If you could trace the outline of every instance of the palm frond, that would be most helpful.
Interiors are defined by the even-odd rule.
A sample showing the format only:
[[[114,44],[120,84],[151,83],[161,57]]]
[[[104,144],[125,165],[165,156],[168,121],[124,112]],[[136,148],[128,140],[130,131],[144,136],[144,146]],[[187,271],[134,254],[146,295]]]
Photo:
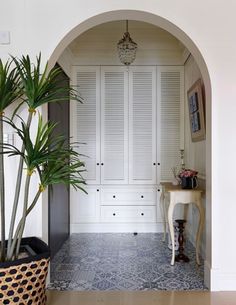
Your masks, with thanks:
[[[0,58],[0,111],[1,113],[11,104],[22,95],[22,93],[20,85],[20,80],[18,72],[16,68],[11,69],[11,67],[12,61],[8,61],[4,64]]]
[[[36,59],[36,64],[32,63],[29,56],[23,56],[19,59],[13,57],[16,67],[21,79],[22,85],[25,101],[28,105],[29,109],[33,110],[42,105],[48,103],[54,102],[67,101],[70,99],[82,102],[82,98],[79,96],[77,91],[73,88],[69,86],[62,85],[62,84],[58,77],[61,72],[61,68],[54,68],[48,71],[48,67],[47,63],[41,73],[41,53]]]
[[[86,184],[85,180],[83,178],[82,173],[85,172],[84,163],[78,159],[70,160],[71,149],[65,151],[61,151],[58,155],[57,160],[52,160],[46,163],[42,169],[40,169],[40,175],[41,183],[45,189],[48,186],[61,183],[67,186],[71,185],[75,189],[79,189],[87,193],[82,186]]]
[[[4,149],[4,153],[10,156],[20,156],[24,161],[29,172],[33,172],[36,168],[40,178],[41,184],[45,189],[49,185],[61,183],[68,186],[71,185],[76,189],[80,189],[86,192],[81,185],[86,185],[85,181],[81,173],[85,172],[85,164],[80,159],[81,155],[76,151],[72,145],[68,145],[64,136],[55,136],[53,135],[56,124],[49,122],[43,123],[41,115],[39,113],[37,132],[35,139],[32,140],[30,132],[30,127],[21,119],[20,129],[10,120],[5,121],[12,126],[23,142],[25,148],[24,152],[20,151],[17,147],[11,144],[2,144]]]

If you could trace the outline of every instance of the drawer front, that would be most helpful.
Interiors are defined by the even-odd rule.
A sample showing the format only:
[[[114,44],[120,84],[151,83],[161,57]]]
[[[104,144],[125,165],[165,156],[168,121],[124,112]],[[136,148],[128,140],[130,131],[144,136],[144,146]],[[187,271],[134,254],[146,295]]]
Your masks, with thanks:
[[[101,221],[104,222],[135,222],[133,223],[140,222],[155,222],[156,220],[156,207],[154,206],[102,206],[101,209]]]
[[[152,189],[148,190],[130,190],[114,189],[108,190],[110,189],[105,189],[101,191],[101,205],[155,205],[156,203],[156,199],[157,195],[155,190]]]

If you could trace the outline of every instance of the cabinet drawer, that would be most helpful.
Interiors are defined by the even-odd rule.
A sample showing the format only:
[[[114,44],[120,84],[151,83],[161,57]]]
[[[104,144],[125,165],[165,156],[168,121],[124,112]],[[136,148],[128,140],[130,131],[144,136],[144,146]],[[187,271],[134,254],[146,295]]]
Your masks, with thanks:
[[[101,205],[155,205],[156,203],[156,191],[152,189],[148,190],[137,190],[139,189],[134,190],[110,189],[112,190],[106,189],[105,189],[101,191]]]
[[[156,207],[154,206],[102,206],[101,209],[101,221],[104,222],[155,222],[156,220]]]

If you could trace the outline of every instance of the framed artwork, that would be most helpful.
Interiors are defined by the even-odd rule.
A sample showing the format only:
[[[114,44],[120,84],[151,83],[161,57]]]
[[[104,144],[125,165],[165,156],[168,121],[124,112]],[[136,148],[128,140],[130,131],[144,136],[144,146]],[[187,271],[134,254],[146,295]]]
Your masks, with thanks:
[[[202,83],[200,78],[199,80],[195,82],[192,86],[187,92],[188,104],[189,110],[190,126],[192,141],[195,142],[200,141],[205,139],[205,121],[204,104],[202,90]]]

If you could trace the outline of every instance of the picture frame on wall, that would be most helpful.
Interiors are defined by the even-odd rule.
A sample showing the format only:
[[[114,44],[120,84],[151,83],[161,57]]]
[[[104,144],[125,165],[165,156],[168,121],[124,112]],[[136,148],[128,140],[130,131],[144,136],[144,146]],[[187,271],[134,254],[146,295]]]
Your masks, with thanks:
[[[204,104],[202,88],[202,83],[201,79],[198,79],[191,87],[187,92],[188,103],[189,113],[190,124],[191,136],[193,142],[201,141],[205,139],[205,121]]]

